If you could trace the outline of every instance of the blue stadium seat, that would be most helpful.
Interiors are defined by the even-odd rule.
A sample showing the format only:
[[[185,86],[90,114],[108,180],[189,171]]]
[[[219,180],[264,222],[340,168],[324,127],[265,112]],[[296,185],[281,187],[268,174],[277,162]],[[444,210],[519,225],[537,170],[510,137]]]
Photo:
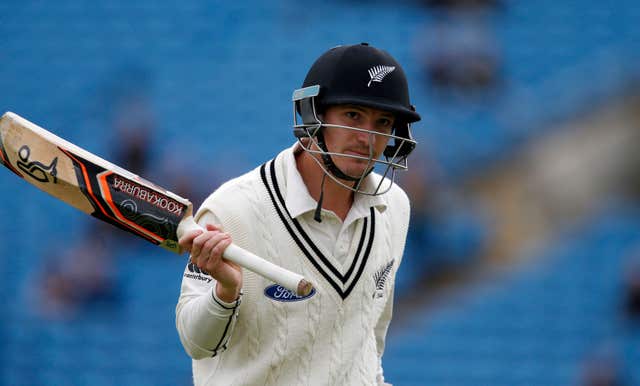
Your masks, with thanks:
[[[306,67],[323,49],[337,44],[364,41],[387,48],[404,64],[412,81],[412,96],[425,120],[414,128],[421,142],[429,143],[438,163],[452,180],[490,164],[540,133],[545,119],[566,115],[609,96],[640,75],[636,64],[640,56],[640,7],[630,0],[606,7],[599,2],[507,2],[505,11],[491,18],[503,56],[506,80],[502,95],[493,100],[454,102],[439,99],[429,88],[415,47],[421,44],[417,33],[435,17],[429,10],[407,3],[389,5],[342,2],[337,15],[334,2],[315,4],[313,20],[298,3],[191,1],[176,9],[167,2],[145,0],[134,4],[123,0],[88,4],[67,0],[54,2],[0,1],[0,86],[4,109],[14,111],[100,154],[107,154],[114,100],[111,88],[132,82],[119,69],[139,66],[148,77],[150,100],[158,121],[156,151],[190,152],[203,156],[205,165],[228,163],[230,158],[245,166],[264,162],[290,140],[291,108],[289,101],[292,90],[300,85]],[[621,254],[639,235],[634,217],[612,213],[565,245],[558,245],[545,252],[545,262],[496,276],[494,284],[474,289],[477,294],[451,298],[453,304],[419,312],[411,333],[390,337],[385,362],[389,379],[399,385],[447,384],[466,385],[570,384],[586,352],[617,327],[608,316],[615,312]],[[50,251],[81,239],[87,221],[83,215],[21,183],[6,171],[0,177],[0,195],[11,208],[0,212],[12,222],[0,221],[3,260],[1,274],[6,316],[2,334],[2,385],[190,384],[190,363],[177,338],[172,319],[184,261],[146,247],[118,253],[118,276],[126,299],[113,314],[95,309],[73,321],[47,322],[33,315],[25,304]],[[448,240],[458,246],[472,241],[463,218],[452,218]],[[635,335],[624,350],[628,363],[638,363],[640,345]],[[591,73],[598,73],[589,88],[573,86]],[[406,260],[404,269],[419,271],[419,262]],[[32,360],[45,365],[41,371],[33,371]],[[631,367],[635,382],[640,383],[637,366]]]

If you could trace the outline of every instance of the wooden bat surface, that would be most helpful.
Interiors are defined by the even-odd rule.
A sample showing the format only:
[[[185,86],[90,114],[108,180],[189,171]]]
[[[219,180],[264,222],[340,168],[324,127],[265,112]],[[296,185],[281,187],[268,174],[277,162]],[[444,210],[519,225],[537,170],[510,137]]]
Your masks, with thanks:
[[[182,253],[178,244],[179,236],[191,230],[201,229],[194,221],[192,215],[193,207],[190,201],[164,189],[73,144],[13,113],[7,112],[0,119],[0,162],[14,173],[40,189],[84,212],[134,234],[175,253]],[[301,276],[276,265],[232,244],[225,250],[224,257],[289,289],[301,296],[311,293],[312,285]]]

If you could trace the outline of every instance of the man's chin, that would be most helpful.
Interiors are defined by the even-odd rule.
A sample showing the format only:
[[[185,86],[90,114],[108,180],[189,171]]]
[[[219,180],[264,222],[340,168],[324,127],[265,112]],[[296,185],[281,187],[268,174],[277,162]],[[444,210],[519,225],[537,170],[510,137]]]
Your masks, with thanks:
[[[365,173],[366,175],[367,168],[366,170],[366,165],[361,166],[363,167],[353,167],[342,169],[345,174],[350,177],[354,179],[360,179]]]

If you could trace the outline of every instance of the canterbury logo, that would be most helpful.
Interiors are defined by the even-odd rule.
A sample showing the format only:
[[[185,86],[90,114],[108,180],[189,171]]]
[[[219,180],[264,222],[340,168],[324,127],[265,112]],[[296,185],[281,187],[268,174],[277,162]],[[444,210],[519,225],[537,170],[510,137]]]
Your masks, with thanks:
[[[190,262],[187,266],[187,268],[189,272],[185,272],[183,276],[185,276],[184,277],[209,283],[212,281],[212,277],[205,271],[202,270],[194,264]]]
[[[372,82],[381,82],[389,74],[395,70],[396,66],[390,66],[378,65],[368,70],[369,75],[371,79],[370,80],[367,85],[369,88]]]

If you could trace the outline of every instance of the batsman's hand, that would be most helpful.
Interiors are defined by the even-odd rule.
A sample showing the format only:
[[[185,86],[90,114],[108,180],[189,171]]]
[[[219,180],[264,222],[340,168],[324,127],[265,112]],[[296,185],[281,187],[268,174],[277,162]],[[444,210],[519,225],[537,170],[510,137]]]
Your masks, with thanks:
[[[223,252],[232,242],[231,236],[227,233],[223,232],[219,227],[211,224],[206,224],[206,231],[198,230],[186,233],[178,240],[180,247],[190,253],[190,261],[203,271],[209,274],[215,279],[217,283],[215,288],[217,297],[221,300],[229,303],[233,302],[238,298],[242,285],[242,270],[240,266],[222,257]]]

